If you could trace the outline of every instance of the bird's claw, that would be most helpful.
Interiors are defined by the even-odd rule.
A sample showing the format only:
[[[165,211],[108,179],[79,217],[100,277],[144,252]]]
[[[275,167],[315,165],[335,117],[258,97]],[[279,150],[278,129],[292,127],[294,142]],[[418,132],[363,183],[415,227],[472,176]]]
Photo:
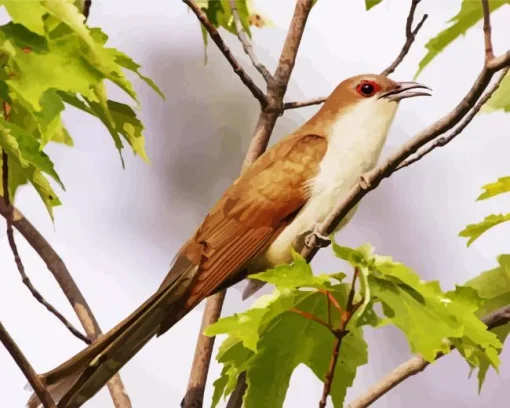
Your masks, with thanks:
[[[331,243],[331,239],[328,237],[323,235],[319,232],[317,227],[314,227],[312,231],[307,235],[304,241],[306,247],[311,248],[323,248],[329,246]]]

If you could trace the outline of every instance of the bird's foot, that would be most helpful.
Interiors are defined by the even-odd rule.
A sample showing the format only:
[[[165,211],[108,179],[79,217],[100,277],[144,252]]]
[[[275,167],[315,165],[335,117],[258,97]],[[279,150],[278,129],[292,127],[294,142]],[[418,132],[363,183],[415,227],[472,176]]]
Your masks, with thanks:
[[[363,190],[367,190],[371,188],[371,182],[368,176],[366,175],[362,175],[359,182],[360,186]]]
[[[323,235],[318,231],[318,227],[314,226],[312,230],[306,237],[304,241],[306,247],[311,248],[323,248],[329,246],[331,243],[331,239],[328,237]]]

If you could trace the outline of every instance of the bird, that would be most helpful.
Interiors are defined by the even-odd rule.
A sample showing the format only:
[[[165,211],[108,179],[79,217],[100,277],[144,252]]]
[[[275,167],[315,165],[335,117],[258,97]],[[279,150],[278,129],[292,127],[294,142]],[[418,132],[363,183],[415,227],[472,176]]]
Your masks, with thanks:
[[[385,76],[376,74],[363,74],[344,79],[332,92],[317,112],[300,127],[277,142],[256,160],[234,181],[208,213],[193,235],[184,244],[175,256],[169,271],[158,290],[131,314],[100,338],[59,366],[39,377],[60,407],[77,408],[94,396],[148,341],[165,333],[204,299],[243,280],[252,274],[292,262],[292,251],[298,240],[302,239],[330,214],[365,173],[373,169],[377,163],[398,107],[402,100],[419,96],[430,96],[431,88],[416,82],[397,82]],[[40,407],[39,398],[33,393],[27,404],[28,408]],[[260,286],[248,285],[243,297],[251,296]]]

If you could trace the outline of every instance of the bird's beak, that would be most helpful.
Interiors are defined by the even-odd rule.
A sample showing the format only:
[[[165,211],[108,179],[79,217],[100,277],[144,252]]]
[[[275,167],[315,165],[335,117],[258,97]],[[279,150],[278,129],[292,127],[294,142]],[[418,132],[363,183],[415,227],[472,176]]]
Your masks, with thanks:
[[[384,98],[390,101],[394,101],[398,102],[404,99],[419,96],[430,96],[430,93],[426,91],[421,91],[416,89],[424,89],[432,91],[428,86],[423,85],[416,82],[398,82],[396,88],[381,95],[379,98]]]

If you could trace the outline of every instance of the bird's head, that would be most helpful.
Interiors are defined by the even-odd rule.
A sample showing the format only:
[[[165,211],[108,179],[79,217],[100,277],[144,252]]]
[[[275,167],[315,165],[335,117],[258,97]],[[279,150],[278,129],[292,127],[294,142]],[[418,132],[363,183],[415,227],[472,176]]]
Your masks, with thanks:
[[[401,100],[418,96],[430,96],[430,88],[416,82],[397,82],[383,75],[371,74],[363,74],[346,79],[340,83],[327,99],[321,110],[320,116],[327,118],[328,122],[335,122],[341,116],[345,114],[353,114],[358,120],[362,122],[374,120],[377,117],[383,117],[391,122],[396,111],[398,105]]]
[[[385,102],[399,102],[404,99],[419,96],[430,96],[430,88],[416,82],[396,82],[385,76],[372,74],[365,74],[349,78],[340,83],[333,93],[345,101],[353,103],[365,101],[370,99]]]

